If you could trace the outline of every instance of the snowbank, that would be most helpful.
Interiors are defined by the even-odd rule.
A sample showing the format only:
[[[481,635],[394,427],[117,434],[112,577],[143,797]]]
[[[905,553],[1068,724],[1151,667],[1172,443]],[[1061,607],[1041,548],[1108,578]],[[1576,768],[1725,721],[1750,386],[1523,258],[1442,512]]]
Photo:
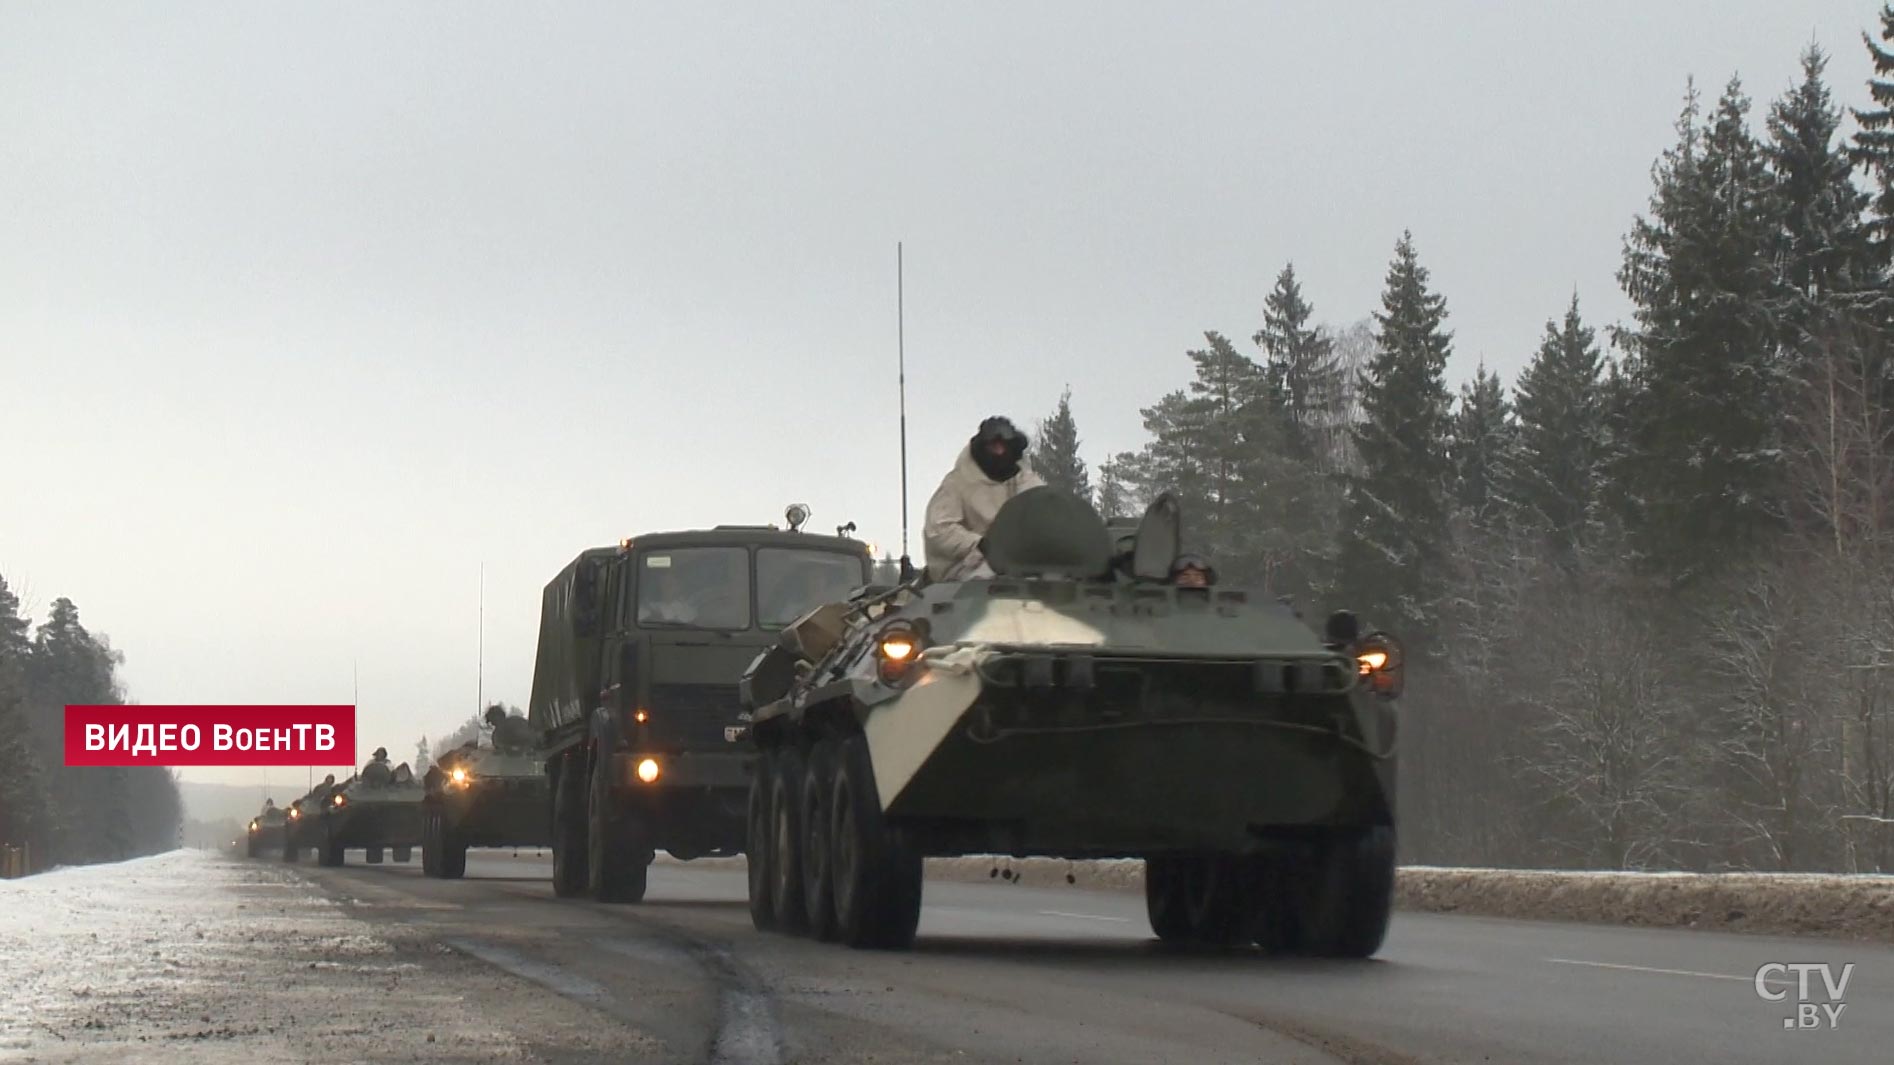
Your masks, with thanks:
[[[1631,925],[1894,941],[1894,876],[1813,874],[1552,871],[1412,866],[1398,870],[1396,907],[1406,910],[1509,918],[1601,922]],[[1035,886],[1142,892],[1143,861],[1125,859],[1089,861],[992,856],[927,859],[927,877],[932,880],[1031,884]],[[703,859],[697,863],[742,868],[743,858]]]

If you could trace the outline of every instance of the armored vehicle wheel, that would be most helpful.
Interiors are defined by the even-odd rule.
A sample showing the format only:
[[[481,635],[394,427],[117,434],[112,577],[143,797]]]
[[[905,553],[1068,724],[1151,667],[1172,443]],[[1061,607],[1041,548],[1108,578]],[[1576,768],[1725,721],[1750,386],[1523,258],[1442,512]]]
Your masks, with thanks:
[[[326,836],[318,847],[318,864],[325,867],[341,867],[346,859],[344,849],[341,845]]]
[[[369,847],[365,849],[365,862],[368,864],[382,864],[384,859],[383,847]]]
[[[287,829],[280,859],[287,863],[294,863],[300,860],[300,848],[290,841]]]
[[[406,864],[412,861],[412,846],[400,846],[392,848],[392,858],[397,863]]]
[[[771,817],[770,890],[775,924],[779,930],[793,934],[806,932],[808,924],[803,892],[802,866],[806,856],[803,849],[806,843],[802,822],[803,806],[801,799],[804,782],[804,757],[794,747],[782,747],[772,760],[770,804]]]
[[[422,870],[425,877],[438,877],[439,842],[436,834],[438,830],[438,812],[431,808],[424,808],[422,816]]]
[[[808,933],[819,941],[832,941],[837,937],[831,860],[829,804],[833,786],[836,741],[824,738],[812,748],[804,771],[799,795],[803,844],[801,848],[802,869],[801,885]]]
[[[1190,856],[1182,865],[1181,895],[1192,941],[1209,946],[1229,946],[1248,941],[1250,936],[1246,875],[1248,865],[1236,855],[1209,853]]]
[[[1154,934],[1165,943],[1184,943],[1192,939],[1189,914],[1185,904],[1183,867],[1189,860],[1188,856],[1157,854],[1146,859],[1144,881],[1148,917]]]
[[[586,797],[586,777],[577,758],[567,754],[554,781],[552,828],[553,888],[557,897],[576,897],[585,894],[589,884],[589,872],[587,864]]]
[[[1377,826],[1369,828],[1337,831],[1313,844],[1288,871],[1285,894],[1294,949],[1317,956],[1365,958],[1375,954],[1384,940],[1391,912],[1395,874],[1395,836],[1391,827]]]
[[[772,821],[769,796],[773,783],[774,752],[766,749],[756,759],[753,766],[746,815],[746,861],[749,907],[753,925],[759,931],[772,931],[775,927],[774,903],[771,894],[771,857],[775,851],[771,835]]]
[[[589,892],[596,901],[611,903],[638,903],[646,893],[648,877],[647,838],[641,819],[634,813],[615,810],[609,775],[612,762],[607,755],[597,759],[592,775],[587,819],[586,846]]]
[[[432,811],[430,822],[423,827],[433,848],[434,876],[443,879],[457,879],[464,876],[465,870],[467,845],[465,839],[460,837],[446,819],[444,811]]]
[[[831,801],[831,867],[838,939],[854,948],[907,949],[912,944],[921,911],[922,856],[884,821],[865,740],[859,733],[838,744]]]

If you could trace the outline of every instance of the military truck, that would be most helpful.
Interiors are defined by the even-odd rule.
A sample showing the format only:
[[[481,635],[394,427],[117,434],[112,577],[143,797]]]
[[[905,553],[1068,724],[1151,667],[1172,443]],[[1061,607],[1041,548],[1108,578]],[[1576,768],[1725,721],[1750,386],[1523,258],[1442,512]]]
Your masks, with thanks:
[[[809,509],[798,504],[786,512],[788,527],[731,525],[645,535],[581,553],[546,586],[529,716],[546,759],[555,894],[618,902],[639,902],[645,894],[649,864],[659,848],[682,860],[742,852],[751,754],[735,683],[745,664],[811,607],[843,596],[869,582],[872,560],[867,544],[847,536],[803,532]]]
[[[534,733],[525,716],[509,715],[503,705],[488,706],[484,717],[491,737],[484,747],[477,739],[443,754],[424,776],[425,796],[422,814],[423,872],[428,876],[452,879],[464,876],[468,847],[545,846],[551,843],[547,780]]]
[[[292,801],[286,813],[285,830],[283,836],[282,859],[286,862],[298,862],[302,851],[320,846],[321,836],[320,811],[338,785],[333,774],[329,774],[302,796]]]
[[[972,854],[1144,859],[1148,918],[1160,940],[1364,957],[1378,950],[1388,922],[1394,874],[1395,713],[1402,672],[1399,643],[1338,611],[1319,634],[1287,605],[1240,587],[1178,587],[1169,576],[1180,549],[1181,513],[1171,496],[1160,497],[1129,537],[1108,528],[1086,502],[1052,487],[1038,487],[1007,502],[985,535],[991,578],[929,583],[924,575],[894,590],[827,605],[797,621],[745,671],[741,687],[759,757],[749,801],[751,915],[758,928],[810,934],[860,947],[901,949],[911,945],[920,914],[923,857]]]
[[[369,864],[382,864],[385,850],[392,849],[395,861],[404,863],[412,860],[412,848],[421,842],[421,813],[424,790],[407,763],[391,765],[385,748],[377,748],[361,771],[332,789],[320,804],[314,820],[318,864],[325,866],[342,866],[347,848],[362,848]]]
[[[266,798],[260,813],[247,824],[246,856],[253,858],[263,854],[281,851],[284,844],[283,840],[287,815],[283,809],[276,807],[272,799]]]

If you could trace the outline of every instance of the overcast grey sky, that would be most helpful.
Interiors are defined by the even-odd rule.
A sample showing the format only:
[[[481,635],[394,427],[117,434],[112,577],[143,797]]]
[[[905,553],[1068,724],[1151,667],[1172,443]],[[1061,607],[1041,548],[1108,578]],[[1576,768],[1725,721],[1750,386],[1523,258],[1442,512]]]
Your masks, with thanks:
[[[540,587],[581,548],[660,528],[775,520],[789,501],[810,502],[818,529],[852,520],[878,545],[899,547],[893,249],[905,240],[913,514],[983,415],[1043,416],[1069,381],[1088,460],[1140,444],[1139,409],[1182,383],[1205,328],[1247,339],[1278,269],[1292,258],[1321,319],[1346,323],[1373,311],[1396,237],[1408,227],[1451,312],[1456,386],[1482,357],[1511,381],[1574,288],[1599,326],[1628,313],[1614,280],[1621,245],[1693,73],[1711,99],[1738,72],[1759,109],[1791,84],[1805,43],[1823,44],[1839,99],[1863,101],[1869,0],[1501,3],[422,4],[0,3],[0,418],[9,435],[0,487],[0,569],[39,614],[62,594],[125,652],[128,693],[140,702],[346,702],[359,663],[362,752],[446,732],[475,711],[478,571],[485,562],[486,694],[525,705],[531,680]],[[255,777],[200,769],[190,779]]]

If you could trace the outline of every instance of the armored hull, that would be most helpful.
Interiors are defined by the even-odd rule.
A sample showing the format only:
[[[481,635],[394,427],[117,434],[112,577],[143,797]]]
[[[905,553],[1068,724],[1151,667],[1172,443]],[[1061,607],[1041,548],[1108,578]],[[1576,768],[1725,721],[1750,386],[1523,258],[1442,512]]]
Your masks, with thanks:
[[[467,849],[476,847],[549,846],[551,842],[550,794],[544,759],[533,747],[533,732],[523,717],[499,718],[490,746],[471,745],[447,752],[425,775],[426,796],[422,811],[423,871],[430,876],[453,879],[464,875]]]
[[[1391,696],[1399,691],[1398,646],[1340,613],[1320,635],[1288,607],[1241,588],[1175,587],[1163,579],[1177,542],[1175,512],[1165,499],[1148,515],[1129,554],[1116,558],[1104,526],[1083,502],[1050,489],[1034,489],[1009,502],[987,535],[994,578],[907,587],[816,611],[795,625],[744,676],[762,762],[752,800],[752,900],[757,924],[833,934],[862,946],[905,946],[918,917],[921,857],[969,853],[1146,858],[1153,925],[1161,938],[1302,947],[1316,953],[1363,954],[1378,948],[1391,899],[1395,720]],[[1339,913],[1314,913],[1316,896],[1344,899]]]
[[[258,816],[252,819],[247,826],[246,855],[252,858],[270,854],[279,854],[283,850],[287,816],[283,810],[271,804],[265,806]]]
[[[361,848],[369,864],[379,864],[389,848],[397,862],[411,861],[413,847],[421,843],[423,788],[405,763],[391,769],[385,761],[373,761],[362,772],[335,788],[321,803],[312,828],[319,863],[328,867],[344,865],[346,849]]]

